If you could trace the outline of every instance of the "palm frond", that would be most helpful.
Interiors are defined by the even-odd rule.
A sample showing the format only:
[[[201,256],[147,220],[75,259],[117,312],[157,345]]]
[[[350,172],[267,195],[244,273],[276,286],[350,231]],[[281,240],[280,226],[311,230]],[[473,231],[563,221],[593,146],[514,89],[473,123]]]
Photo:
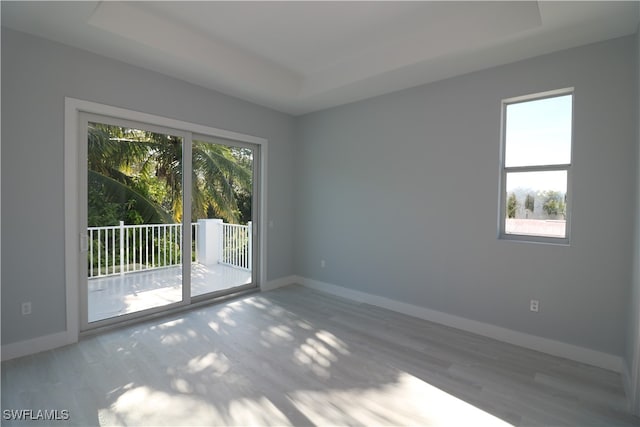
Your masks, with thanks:
[[[127,203],[134,199],[135,207],[142,217],[145,223],[172,223],[173,220],[170,214],[165,211],[155,203],[146,197],[125,184],[93,170],[88,170],[89,185],[95,184],[103,186],[105,196],[110,202],[121,203]]]

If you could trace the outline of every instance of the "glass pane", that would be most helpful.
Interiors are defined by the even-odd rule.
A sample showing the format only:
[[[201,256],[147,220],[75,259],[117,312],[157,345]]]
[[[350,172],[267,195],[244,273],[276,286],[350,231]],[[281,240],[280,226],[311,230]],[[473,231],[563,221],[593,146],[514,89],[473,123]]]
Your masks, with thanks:
[[[544,172],[527,172],[507,173],[506,180],[506,198],[505,233],[510,234],[565,238],[566,234],[567,179],[567,171],[546,171]]]
[[[572,94],[556,97],[506,105],[505,167],[544,165],[567,164],[571,162]]]
[[[192,216],[191,221],[193,245],[192,254],[191,295],[195,296],[224,290],[252,283],[252,235],[253,153],[251,149],[231,146],[229,142],[219,144],[194,140],[192,154]]]
[[[88,131],[88,297],[88,321],[92,322],[182,301],[182,138],[142,130],[89,122]]]

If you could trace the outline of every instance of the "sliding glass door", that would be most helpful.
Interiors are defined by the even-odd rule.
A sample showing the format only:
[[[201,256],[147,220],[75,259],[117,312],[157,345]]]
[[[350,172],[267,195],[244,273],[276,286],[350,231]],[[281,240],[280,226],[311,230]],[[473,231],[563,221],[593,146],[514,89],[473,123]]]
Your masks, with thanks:
[[[250,144],[124,120],[85,114],[80,119],[86,143],[81,152],[86,189],[81,217],[83,223],[86,272],[81,288],[81,328],[85,330],[177,307],[256,286],[255,264],[257,247],[254,243],[257,221],[257,187],[255,158],[259,155],[258,147]]]
[[[254,185],[255,147],[237,142],[201,136],[196,136],[192,144],[192,190],[191,221],[194,228],[193,237],[195,253],[191,271],[191,296],[195,297],[203,295],[224,292],[230,289],[241,289],[251,285],[254,281],[253,273]]]

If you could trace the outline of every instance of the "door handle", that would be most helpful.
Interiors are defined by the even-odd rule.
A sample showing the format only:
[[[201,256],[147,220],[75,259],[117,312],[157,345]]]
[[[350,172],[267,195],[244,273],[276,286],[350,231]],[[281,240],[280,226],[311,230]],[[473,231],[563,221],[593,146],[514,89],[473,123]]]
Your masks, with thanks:
[[[80,252],[87,252],[88,250],[88,235],[83,233],[80,233]]]

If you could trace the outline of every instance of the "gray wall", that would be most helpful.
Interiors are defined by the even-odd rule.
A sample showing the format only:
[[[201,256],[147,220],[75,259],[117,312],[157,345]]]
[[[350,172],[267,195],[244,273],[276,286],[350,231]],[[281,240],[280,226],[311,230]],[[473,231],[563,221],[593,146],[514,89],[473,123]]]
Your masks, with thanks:
[[[629,315],[625,354],[625,361],[629,373],[633,376],[634,359],[639,359],[640,355],[637,352],[640,336],[640,223],[640,171],[636,169],[636,190],[635,195],[636,199],[634,245],[632,271],[631,295],[629,299]],[[640,27],[636,37],[635,65],[636,79],[636,146],[638,163],[640,164]],[[636,387],[637,393],[640,393],[640,384],[629,384],[630,387]],[[634,402],[636,411],[640,411],[640,401]],[[640,396],[636,395],[636,401]]]
[[[295,274],[473,319],[615,354],[623,354],[631,277],[637,158],[637,93],[628,89],[636,86],[638,77],[634,67],[637,43],[633,37],[582,47],[452,79],[304,116],[297,119],[168,77],[48,41],[3,29],[2,38],[2,345],[61,331],[65,329],[63,153],[64,96],[69,96],[269,138],[269,216],[275,227],[269,230],[268,279]],[[517,243],[496,240],[500,99],[567,86],[576,86],[573,231],[571,247]],[[34,314],[26,318],[19,314],[21,301],[32,300]],[[527,303],[533,298],[540,299],[541,313],[530,314]],[[320,258],[328,263],[321,269]]]
[[[2,33],[2,334],[2,345],[65,330],[65,323],[63,149],[64,97],[69,96],[267,138],[269,142],[268,210],[275,227],[268,230],[268,280],[293,274],[291,225],[294,219],[292,201],[293,117],[149,71],[3,28]],[[25,317],[20,315],[20,303],[32,300],[34,314]]]
[[[296,123],[296,198],[295,269],[301,276],[552,339],[622,356],[627,322],[636,185],[636,102],[634,65],[636,40],[628,37],[531,59],[303,116]],[[572,242],[568,247],[497,240],[500,102],[503,98],[575,86],[575,141],[573,175]],[[540,313],[529,313],[529,299],[540,299]],[[326,259],[326,268],[321,268],[320,259]]]

